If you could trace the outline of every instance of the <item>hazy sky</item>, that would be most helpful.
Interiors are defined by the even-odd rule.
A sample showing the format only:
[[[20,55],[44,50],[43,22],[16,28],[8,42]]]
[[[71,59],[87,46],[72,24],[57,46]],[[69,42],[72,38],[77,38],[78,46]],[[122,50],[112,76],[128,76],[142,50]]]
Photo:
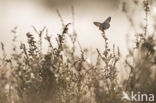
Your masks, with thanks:
[[[110,16],[112,17],[110,29],[106,30],[106,34],[109,40],[110,45],[111,47],[114,43],[115,44],[120,47],[121,52],[124,54],[127,52],[125,35],[127,32],[130,25],[126,17],[119,9],[119,0],[0,0],[0,41],[4,42],[8,51],[11,50],[11,40],[12,36],[10,30],[16,26],[18,26],[18,40],[23,42],[27,41],[26,40],[25,36],[26,32],[32,32],[32,28],[31,25],[33,25],[39,29],[43,28],[45,26],[49,29],[49,33],[55,35],[61,32],[61,23],[56,12],[56,8],[58,8],[66,24],[72,21],[71,5],[73,5],[75,10],[75,28],[78,34],[78,38],[83,48],[84,47],[95,49],[95,48],[104,49],[104,45],[103,44],[104,42],[100,34],[101,33],[95,25],[93,25],[93,21],[97,21],[102,22],[108,17]]]

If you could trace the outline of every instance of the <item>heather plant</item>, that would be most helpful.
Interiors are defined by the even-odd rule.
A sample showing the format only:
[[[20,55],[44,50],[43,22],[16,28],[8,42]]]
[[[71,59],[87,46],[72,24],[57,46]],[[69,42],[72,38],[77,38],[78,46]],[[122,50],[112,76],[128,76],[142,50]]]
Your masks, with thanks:
[[[128,92],[130,95],[131,91],[148,94],[152,94],[156,95],[155,88],[156,82],[155,75],[156,77],[155,67],[156,69],[155,60],[156,54],[155,50],[156,44],[155,36],[155,32],[152,33],[154,34],[149,34],[148,31],[148,17],[151,16],[149,12],[150,12],[150,3],[148,0],[144,0],[143,5],[144,3],[145,19],[144,33],[136,33],[135,47],[130,49],[129,48],[129,53],[127,56],[126,60],[125,61],[127,70],[128,69],[130,69],[130,71],[127,81],[126,79],[123,85],[124,85],[124,90]],[[145,97],[144,100],[145,101],[135,101],[138,103],[143,103],[147,102]],[[131,22],[133,22],[132,20]]]
[[[31,32],[26,33],[27,43],[20,42],[18,47],[17,32],[17,26],[12,30],[13,38],[12,40],[13,44],[13,50],[11,56],[7,56],[5,49],[5,45],[1,42],[1,50],[4,56],[0,60],[0,103],[120,103],[124,102],[128,103],[132,101],[126,101],[121,99],[123,95],[123,91],[130,95],[130,91],[138,92],[147,93],[152,93],[156,96],[156,74],[155,70],[156,66],[156,52],[155,48],[156,44],[155,37],[155,32],[152,34],[148,34],[148,18],[150,7],[148,0],[144,0],[145,20],[144,33],[136,33],[135,48],[129,48],[129,52],[127,56],[125,61],[121,64],[120,57],[121,54],[119,48],[114,45],[112,46],[112,50],[109,44],[109,38],[107,38],[107,32],[100,34],[104,41],[103,51],[96,49],[96,53],[94,54],[96,59],[95,61],[88,60],[88,54],[89,50],[82,47],[77,38],[78,35],[75,30],[74,23],[74,7],[72,7],[72,22],[65,24],[62,16],[58,9],[56,11],[59,17],[62,24],[62,29],[61,33],[57,34],[56,41],[53,41],[48,32],[48,29],[44,26],[42,30],[39,30],[32,25],[32,29],[36,32],[34,34],[30,33]],[[125,64],[125,69],[129,69],[131,71],[124,75],[128,75],[127,79],[123,78],[123,82],[118,82],[120,66],[117,65]],[[128,18],[130,22],[133,29],[135,29],[133,19],[128,14],[128,10],[125,9],[126,3],[125,1],[123,8],[124,12]],[[47,41],[47,51],[43,53],[43,41]],[[69,26],[73,26],[73,32],[71,33],[68,32]],[[145,103],[142,101],[138,101],[138,103]],[[138,5],[137,1],[135,0],[135,4]],[[37,34],[38,39],[34,38]],[[71,44],[68,43],[69,40]],[[56,45],[53,43],[56,42]]]
[[[7,66],[7,62],[5,61],[6,59],[6,55],[5,48],[3,43],[1,43],[1,47],[3,55],[3,58],[0,59],[0,87],[1,91],[0,92],[0,101],[1,103],[5,103],[9,102],[9,97],[8,99],[9,94],[8,90],[6,89],[8,89],[6,84],[10,83],[9,82],[9,77],[7,73],[8,69]]]

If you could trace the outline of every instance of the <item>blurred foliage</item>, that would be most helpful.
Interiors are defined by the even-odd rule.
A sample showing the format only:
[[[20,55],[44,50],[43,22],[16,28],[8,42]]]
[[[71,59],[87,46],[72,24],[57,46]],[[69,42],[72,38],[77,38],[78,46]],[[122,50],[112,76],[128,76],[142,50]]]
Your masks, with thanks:
[[[124,62],[121,63],[120,58],[120,51],[114,44],[112,50],[108,45],[108,39],[104,33],[100,33],[105,42],[104,46],[104,50],[102,53],[97,48],[95,56],[97,54],[96,60],[92,61],[89,59],[88,54],[89,50],[83,49],[77,39],[77,34],[74,28],[72,34],[68,34],[68,26],[70,25],[74,26],[74,9],[72,6],[73,22],[71,23],[65,24],[61,15],[57,9],[57,13],[62,23],[63,28],[61,33],[57,35],[56,40],[57,45],[54,45],[52,39],[49,35],[48,30],[46,27],[39,31],[34,27],[35,34],[30,33],[26,33],[27,39],[27,44],[21,42],[19,47],[16,45],[17,41],[16,33],[17,26],[12,31],[14,36],[12,40],[13,42],[13,51],[11,57],[7,56],[5,49],[5,45],[1,42],[1,48],[3,56],[0,60],[0,103],[118,103],[125,102],[121,100],[123,91],[127,92],[129,95],[131,91],[146,93],[152,93],[156,96],[156,71],[155,73],[156,65],[156,47],[155,32],[152,34],[148,34],[148,18],[150,10],[150,3],[146,0],[145,0],[143,5],[146,16],[145,19],[144,33],[136,33],[135,48],[129,48],[129,52]],[[122,78],[124,82],[120,83],[118,81],[118,73],[120,69],[118,65],[122,65],[125,64],[125,69],[130,69],[130,72],[124,75],[128,75],[127,79]],[[47,48],[48,48],[47,52],[43,54],[43,38],[48,44]],[[128,11],[125,9],[126,3],[124,1],[123,6],[124,13],[127,15]],[[129,16],[127,16],[133,25],[133,19]],[[76,48],[81,52],[78,56],[76,52]],[[71,40],[72,45],[69,45],[66,41]],[[34,37],[37,34],[39,38],[37,41]],[[138,0],[134,0],[135,5],[139,5],[137,1]],[[137,102],[140,103],[145,103],[143,102]]]

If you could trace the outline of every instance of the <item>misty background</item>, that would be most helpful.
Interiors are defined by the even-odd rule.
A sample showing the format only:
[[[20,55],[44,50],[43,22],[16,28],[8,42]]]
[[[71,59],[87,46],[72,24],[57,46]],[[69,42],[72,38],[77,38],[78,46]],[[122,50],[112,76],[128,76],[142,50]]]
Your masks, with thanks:
[[[26,33],[29,32],[33,33],[32,25],[36,27],[39,31],[40,30],[45,26],[48,28],[49,32],[54,38],[57,34],[61,33],[62,27],[60,19],[57,14],[56,9],[57,8],[60,12],[64,20],[65,24],[72,22],[72,13],[71,6],[75,7],[74,8],[75,16],[75,27],[76,31],[78,34],[78,39],[83,48],[89,48],[95,50],[95,48],[102,49],[103,51],[104,47],[104,42],[99,30],[98,29],[93,23],[94,21],[103,22],[107,17],[111,16],[112,18],[111,22],[110,23],[111,27],[107,30],[106,29],[106,34],[109,40],[109,43],[112,48],[113,43],[114,44],[119,47],[122,54],[126,56],[127,50],[127,45],[126,34],[130,27],[131,26],[127,19],[125,15],[121,10],[120,0],[0,0],[0,42],[4,42],[7,53],[9,53],[12,49],[12,47],[11,40],[13,36],[11,32],[12,29],[16,26],[18,26],[17,32],[19,41],[26,42]],[[143,18],[141,19],[136,17],[136,21],[142,20]],[[132,40],[131,38],[134,37],[133,32],[131,36],[130,36],[130,40]]]

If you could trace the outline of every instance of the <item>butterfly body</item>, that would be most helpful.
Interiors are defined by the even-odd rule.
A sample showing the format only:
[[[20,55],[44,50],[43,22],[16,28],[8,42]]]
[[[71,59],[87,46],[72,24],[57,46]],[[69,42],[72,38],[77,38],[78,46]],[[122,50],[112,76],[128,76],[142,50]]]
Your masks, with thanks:
[[[101,30],[103,32],[110,27],[110,24],[109,24],[111,20],[111,17],[108,17],[103,23],[97,22],[93,22],[98,28],[99,26],[99,30]]]

